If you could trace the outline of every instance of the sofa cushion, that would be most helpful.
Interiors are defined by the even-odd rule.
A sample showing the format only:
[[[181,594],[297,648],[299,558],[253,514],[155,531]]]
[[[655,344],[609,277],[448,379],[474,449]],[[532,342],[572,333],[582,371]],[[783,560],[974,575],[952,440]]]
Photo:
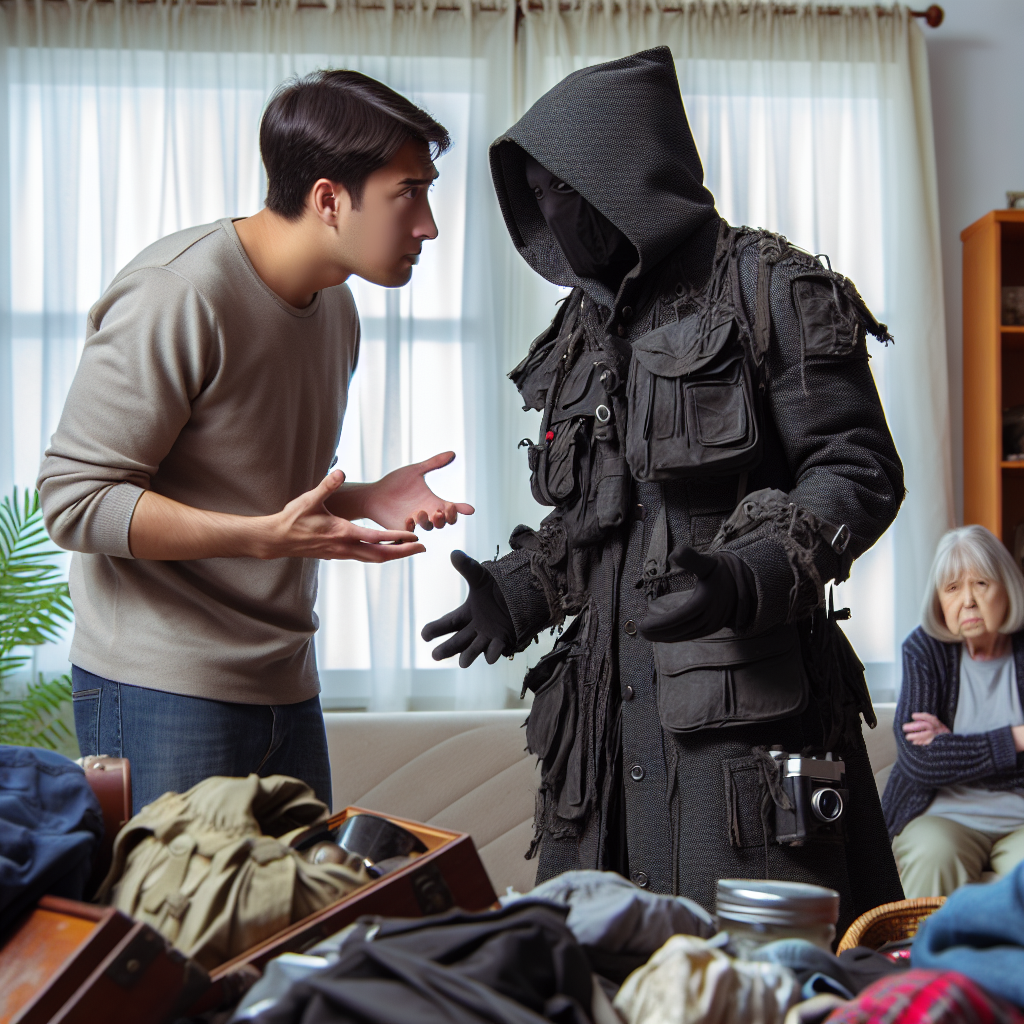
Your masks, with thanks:
[[[537,862],[524,859],[532,837],[533,811],[539,776],[535,758],[525,751],[524,711],[480,712],[328,713],[324,715],[332,767],[334,808],[355,805],[471,834],[496,890],[501,894],[509,885],[523,892],[533,887]]]

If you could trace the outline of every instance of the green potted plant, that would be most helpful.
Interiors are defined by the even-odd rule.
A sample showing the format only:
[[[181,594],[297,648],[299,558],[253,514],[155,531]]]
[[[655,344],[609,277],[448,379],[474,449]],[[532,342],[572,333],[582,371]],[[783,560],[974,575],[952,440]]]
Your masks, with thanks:
[[[24,686],[23,692],[15,692],[11,676],[25,668],[32,658],[24,649],[56,640],[73,615],[68,586],[54,557],[59,553],[45,533],[38,492],[19,493],[17,488],[0,503],[0,744],[53,748],[66,747],[74,738],[60,714],[71,699],[71,682],[69,674],[47,680],[40,674]]]

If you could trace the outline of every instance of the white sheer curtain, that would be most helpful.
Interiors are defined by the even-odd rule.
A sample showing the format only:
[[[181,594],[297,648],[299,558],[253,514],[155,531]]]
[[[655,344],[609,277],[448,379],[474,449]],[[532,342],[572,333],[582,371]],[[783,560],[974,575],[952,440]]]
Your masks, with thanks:
[[[907,498],[893,528],[855,565],[849,582],[838,588],[835,599],[853,608],[847,631],[865,664],[875,699],[889,698],[898,684],[901,640],[918,624],[918,611],[936,541],[954,522],[937,195],[927,59],[922,33],[906,8],[847,7],[841,14],[758,3],[688,3],[666,12],[648,3],[612,8],[584,1],[574,12],[562,12],[551,2],[544,11],[528,11],[520,28],[518,98],[524,107],[571,70],[663,43],[672,48],[685,104],[710,189],[729,222],[771,228],[811,252],[829,254],[833,267],[853,279],[878,317],[888,323],[897,343],[886,350],[871,339],[872,366],[906,475]]]
[[[608,10],[587,2],[573,12],[527,10],[516,32],[514,9],[438,11],[433,3],[375,10],[344,2],[321,10],[278,5],[0,0],[0,185],[0,491],[31,485],[76,365],[87,311],[119,267],[155,238],[192,224],[255,212],[265,191],[256,138],[266,96],[289,75],[327,66],[348,66],[380,78],[436,114],[456,139],[432,197],[442,236],[426,250],[410,287],[390,292],[353,281],[365,341],[338,454],[351,479],[372,479],[402,463],[452,447],[458,462],[435,476],[438,491],[474,502],[476,517],[428,538],[428,553],[405,564],[380,568],[329,562],[321,569],[319,656],[326,705],[388,709],[502,706],[518,688],[525,660],[462,671],[432,663],[419,626],[461,601],[462,588],[446,557],[455,545],[487,558],[520,520],[535,524],[543,513],[529,498],[525,461],[514,445],[537,429],[504,376],[552,314],[557,291],[533,276],[512,248],[493,199],[486,162],[486,146],[543,91],[572,69],[662,42],[671,45],[709,184],[728,220],[777,229],[853,278],[898,339],[895,348],[875,351],[874,367],[907,473],[908,499],[893,531],[859,563],[840,597],[855,608],[849,629],[880,693],[892,685],[894,652],[915,621],[919,595],[936,538],[952,521],[941,282],[926,59],[919,31],[902,8],[887,16],[854,9],[838,16],[723,3],[688,3],[683,12],[660,12],[650,0]],[[66,644],[38,656],[40,670],[65,670]]]

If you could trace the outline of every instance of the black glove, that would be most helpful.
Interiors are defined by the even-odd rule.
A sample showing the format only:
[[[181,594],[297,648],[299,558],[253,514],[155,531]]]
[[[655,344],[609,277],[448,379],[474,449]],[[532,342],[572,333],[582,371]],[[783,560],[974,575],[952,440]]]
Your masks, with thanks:
[[[493,577],[481,564],[462,551],[456,550],[451,553],[452,564],[469,583],[469,593],[467,599],[460,607],[424,626],[420,634],[426,642],[455,631],[455,635],[434,649],[432,658],[439,661],[459,653],[459,666],[466,669],[482,652],[488,664],[493,664],[505,652],[512,653],[515,645],[515,628],[505,600]]]
[[[654,642],[675,642],[695,639],[713,634],[724,627],[742,629],[752,621],[756,608],[756,585],[752,572],[740,558],[731,552],[720,552],[710,555],[703,554],[690,547],[682,547],[673,552],[669,560],[671,567],[695,574],[698,584],[691,590],[670,593],[651,602],[649,609],[639,628],[644,637]]]

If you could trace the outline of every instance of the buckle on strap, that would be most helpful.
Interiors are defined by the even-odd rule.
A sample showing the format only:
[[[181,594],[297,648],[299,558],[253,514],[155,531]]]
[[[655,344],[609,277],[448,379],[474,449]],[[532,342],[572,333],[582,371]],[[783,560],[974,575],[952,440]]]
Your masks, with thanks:
[[[843,524],[837,528],[830,542],[830,546],[835,553],[841,555],[845,552],[851,537],[850,531],[847,525]]]

